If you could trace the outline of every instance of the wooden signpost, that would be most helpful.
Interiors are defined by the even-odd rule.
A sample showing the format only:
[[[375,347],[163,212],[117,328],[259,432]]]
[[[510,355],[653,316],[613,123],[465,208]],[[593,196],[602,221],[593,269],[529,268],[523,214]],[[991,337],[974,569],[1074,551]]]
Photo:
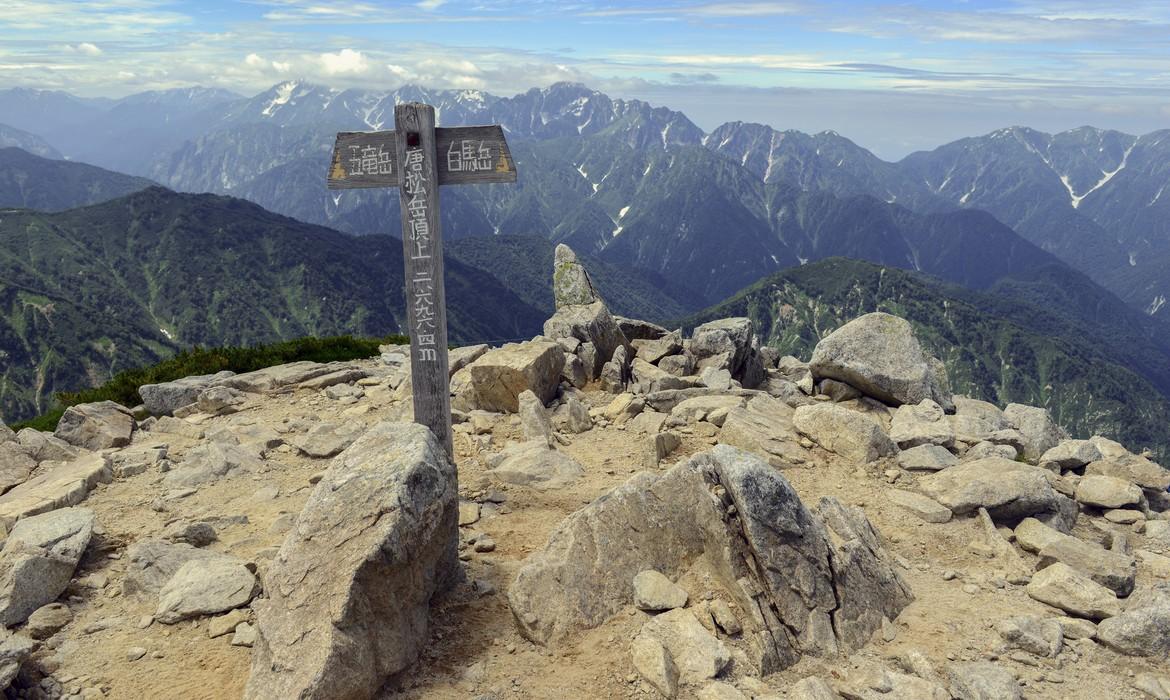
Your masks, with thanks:
[[[329,189],[397,187],[400,193],[402,236],[405,266],[406,305],[411,346],[411,368],[415,422],[429,427],[451,456],[452,443],[444,281],[438,186],[448,184],[514,183],[517,173],[500,125],[470,127],[436,128],[434,108],[426,104],[407,103],[395,106],[395,131],[338,133],[328,175]]]

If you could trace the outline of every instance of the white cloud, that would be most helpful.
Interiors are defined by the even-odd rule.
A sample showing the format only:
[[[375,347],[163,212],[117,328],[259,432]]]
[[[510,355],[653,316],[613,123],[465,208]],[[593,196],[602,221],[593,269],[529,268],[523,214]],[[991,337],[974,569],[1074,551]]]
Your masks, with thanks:
[[[75,45],[66,45],[66,51],[73,53],[79,53],[85,55],[94,57],[102,55],[103,52],[101,48],[90,42],[82,42]]]
[[[369,70],[369,65],[361,52],[347,48],[335,53],[322,53],[319,58],[326,75],[340,75],[364,73]]]
[[[263,68],[266,63],[262,57],[255,53],[250,53],[245,59],[245,64],[250,67],[255,68]]]
[[[447,0],[421,0],[415,4],[418,8],[428,11],[432,11],[447,3]]]

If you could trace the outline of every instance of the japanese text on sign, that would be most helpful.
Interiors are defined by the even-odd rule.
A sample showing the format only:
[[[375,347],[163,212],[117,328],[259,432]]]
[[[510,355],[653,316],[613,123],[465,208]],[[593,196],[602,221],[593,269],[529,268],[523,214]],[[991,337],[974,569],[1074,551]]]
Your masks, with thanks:
[[[490,146],[486,145],[484,141],[478,141],[465,139],[460,141],[453,141],[448,148],[447,157],[448,172],[478,172],[491,170],[493,166]]]
[[[392,154],[380,145],[376,147],[372,145],[362,146],[350,145],[350,164],[349,175],[388,175],[393,174],[393,165]]]

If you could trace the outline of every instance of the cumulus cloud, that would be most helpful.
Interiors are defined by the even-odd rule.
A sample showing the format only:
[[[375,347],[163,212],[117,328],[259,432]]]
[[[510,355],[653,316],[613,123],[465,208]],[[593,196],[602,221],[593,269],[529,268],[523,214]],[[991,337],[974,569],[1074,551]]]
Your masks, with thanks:
[[[364,73],[369,70],[369,65],[365,58],[360,51],[347,48],[335,53],[323,53],[318,57],[326,75],[348,75]]]
[[[87,42],[82,42],[77,44],[65,46],[65,50],[69,53],[78,54],[95,57],[103,54],[102,49],[93,43]]]

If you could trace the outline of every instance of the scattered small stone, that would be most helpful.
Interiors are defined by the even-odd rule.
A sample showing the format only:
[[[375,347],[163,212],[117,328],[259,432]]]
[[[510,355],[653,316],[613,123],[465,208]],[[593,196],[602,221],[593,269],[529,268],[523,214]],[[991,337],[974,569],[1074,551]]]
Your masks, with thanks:
[[[130,647],[126,652],[126,656],[127,660],[132,662],[141,659],[147,654],[147,650],[142,647]]]

